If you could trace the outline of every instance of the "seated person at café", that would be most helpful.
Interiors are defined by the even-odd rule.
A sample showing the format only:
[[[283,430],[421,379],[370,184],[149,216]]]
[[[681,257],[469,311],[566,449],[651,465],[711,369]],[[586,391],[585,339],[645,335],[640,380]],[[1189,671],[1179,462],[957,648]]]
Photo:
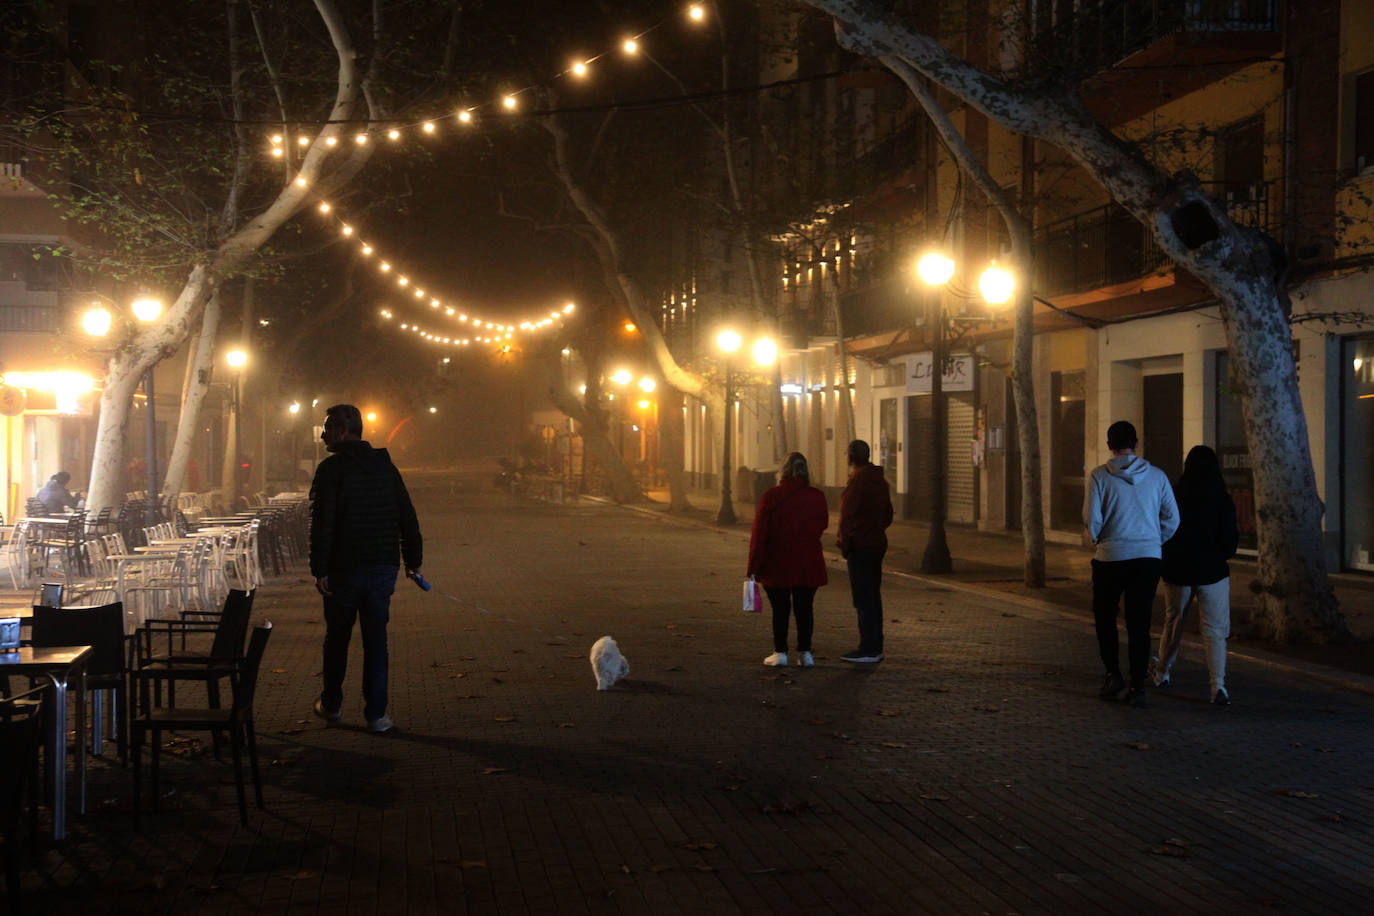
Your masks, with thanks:
[[[80,500],[66,489],[66,484],[71,480],[71,475],[65,471],[60,471],[51,477],[47,483],[39,492],[36,497],[47,509],[52,515],[59,515],[67,508],[77,508]]]

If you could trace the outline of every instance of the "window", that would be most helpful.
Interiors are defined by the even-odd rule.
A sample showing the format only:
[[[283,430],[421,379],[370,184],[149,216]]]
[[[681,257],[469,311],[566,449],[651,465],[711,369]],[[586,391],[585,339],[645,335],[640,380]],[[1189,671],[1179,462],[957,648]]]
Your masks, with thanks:
[[[1357,172],[1374,166],[1374,69],[1357,76],[1355,83],[1355,148],[1354,152]]]

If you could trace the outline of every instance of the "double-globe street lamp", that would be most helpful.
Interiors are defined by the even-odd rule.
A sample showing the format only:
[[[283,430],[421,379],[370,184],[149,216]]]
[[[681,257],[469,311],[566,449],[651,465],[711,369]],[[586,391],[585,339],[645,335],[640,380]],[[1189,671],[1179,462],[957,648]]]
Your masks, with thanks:
[[[150,366],[145,372],[142,383],[144,389],[146,413],[146,467],[147,479],[146,522],[151,526],[160,518],[156,430],[154,379],[154,367]],[[105,337],[113,327],[113,315],[104,305],[94,304],[82,317],[83,330],[92,337]],[[157,320],[163,309],[163,304],[160,300],[147,296],[140,296],[129,305],[136,320],[145,325]]]
[[[735,355],[743,346],[744,340],[739,332],[727,328],[718,333],[716,340],[725,367],[723,456],[722,461],[722,500],[716,521],[717,525],[732,525],[737,521],[733,507],[731,487],[731,449],[735,402],[733,374]],[[759,367],[771,366],[778,356],[778,344],[771,338],[764,336],[754,340],[750,348],[753,363]]]
[[[927,289],[926,310],[928,325],[931,329],[931,358],[932,436],[936,453],[932,469],[930,519],[928,538],[920,569],[926,574],[947,574],[953,571],[945,530],[947,478],[947,410],[943,395],[943,377],[945,366],[945,331],[948,320],[977,321],[986,319],[960,316],[950,319],[945,312],[942,291],[955,274],[956,264],[951,258],[936,250],[922,255],[915,268]],[[994,262],[980,275],[979,286],[984,301],[990,306],[1002,306],[1011,300],[1015,287],[1015,277]]]

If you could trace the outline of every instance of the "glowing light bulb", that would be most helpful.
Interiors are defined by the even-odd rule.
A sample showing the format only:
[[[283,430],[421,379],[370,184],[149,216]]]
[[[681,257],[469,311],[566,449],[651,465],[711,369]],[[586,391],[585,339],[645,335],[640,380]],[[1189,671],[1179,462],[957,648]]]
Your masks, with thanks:
[[[144,322],[150,322],[154,320],[162,313],[163,305],[161,301],[150,297],[141,297],[133,302],[131,307],[137,319]]]
[[[112,325],[112,313],[102,305],[96,304],[83,315],[82,322],[83,329],[90,335],[99,337],[108,333]]]
[[[387,262],[381,262],[380,268],[382,272],[389,272],[391,269],[391,265]]]
[[[508,110],[514,110],[517,105],[517,98],[513,95],[505,95],[502,101],[503,106]]]
[[[571,69],[574,75],[579,77],[583,77],[588,73],[588,68],[584,62],[579,61],[574,63]]]
[[[394,128],[389,130],[387,135],[389,140],[394,141],[399,140],[401,135],[399,130]]]
[[[274,147],[271,151],[271,155],[274,157],[279,158],[283,157],[284,153],[282,147]]]
[[[403,275],[398,277],[398,284],[403,287],[409,285],[409,278]]]
[[[470,123],[472,120],[472,116],[471,111],[466,109],[458,112],[457,117],[460,122],[465,123]]]
[[[373,251],[372,247],[368,245],[364,244],[361,249],[361,253],[365,256],[371,255]]]
[[[327,202],[323,202],[318,205],[318,209],[320,213],[329,213],[332,207]]]
[[[305,147],[309,146],[311,141],[309,137],[303,135],[298,138],[298,146]]]
[[[645,393],[652,393],[656,387],[656,383],[652,378],[645,376],[640,380],[639,387]]]
[[[700,22],[704,20],[705,16],[705,10],[703,6],[699,4],[694,4],[689,8],[688,15],[693,21]]]
[[[331,136],[326,138],[325,142],[328,147],[334,147],[337,145],[338,141],[337,137]]]
[[[366,415],[366,419],[370,422],[375,422],[377,418],[377,412],[370,412]]]
[[[1013,275],[1003,268],[994,263],[981,274],[979,281],[979,287],[985,301],[992,305],[1001,305],[1006,303],[1011,299],[1015,289],[1015,281]]]
[[[424,297],[424,290],[419,288],[414,290],[414,294],[417,299]]]
[[[365,133],[359,133],[355,135],[355,142],[359,145],[365,145],[368,141],[368,135]]]
[[[955,268],[955,262],[940,252],[928,252],[920,258],[917,264],[917,272],[923,282],[931,286],[942,286],[952,278]]]
[[[308,186],[308,180],[303,176],[297,176],[294,182],[297,186],[303,188]]]
[[[283,138],[281,134],[276,134],[271,136],[271,141],[274,145],[278,145],[283,142]]]
[[[435,126],[433,122],[427,121],[423,123],[422,128],[423,131],[428,134],[432,134],[435,130]]]
[[[294,402],[288,406],[288,412],[294,415],[299,413],[301,409],[301,406],[299,402]]]
[[[226,361],[232,368],[241,368],[246,365],[247,359],[247,353],[241,349],[235,349],[230,351],[226,355]]]
[[[562,310],[564,314],[571,313],[575,308],[575,303],[568,303]]]
[[[723,351],[730,353],[737,351],[742,343],[742,338],[738,332],[731,330],[724,330],[717,336],[717,345]]]
[[[776,360],[778,349],[776,342],[769,338],[763,338],[755,342],[752,349],[752,355],[756,363],[762,366],[769,366]]]
[[[341,230],[341,233],[345,236],[351,236],[354,232],[353,228],[349,225],[344,225]]]
[[[625,53],[632,55],[636,54],[639,49],[638,43],[635,39],[631,38],[624,41],[622,47]]]
[[[622,368],[615,371],[610,377],[613,382],[620,385],[627,385],[632,379],[632,373],[627,369]]]

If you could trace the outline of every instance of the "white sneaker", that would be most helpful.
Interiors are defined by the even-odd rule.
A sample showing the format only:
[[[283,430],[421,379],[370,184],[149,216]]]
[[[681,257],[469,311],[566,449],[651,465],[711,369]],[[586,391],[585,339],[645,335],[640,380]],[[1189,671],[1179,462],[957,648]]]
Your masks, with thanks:
[[[777,666],[784,667],[788,665],[788,655],[784,652],[774,652],[763,660],[764,666]]]
[[[389,731],[395,726],[389,715],[383,714],[380,718],[367,721],[367,730],[372,733],[380,734]]]
[[[814,667],[814,659],[812,653],[809,651],[804,651],[800,653],[800,666],[805,668]]]
[[[1152,678],[1155,688],[1168,687],[1170,680],[1170,670],[1160,667],[1155,670]]]

